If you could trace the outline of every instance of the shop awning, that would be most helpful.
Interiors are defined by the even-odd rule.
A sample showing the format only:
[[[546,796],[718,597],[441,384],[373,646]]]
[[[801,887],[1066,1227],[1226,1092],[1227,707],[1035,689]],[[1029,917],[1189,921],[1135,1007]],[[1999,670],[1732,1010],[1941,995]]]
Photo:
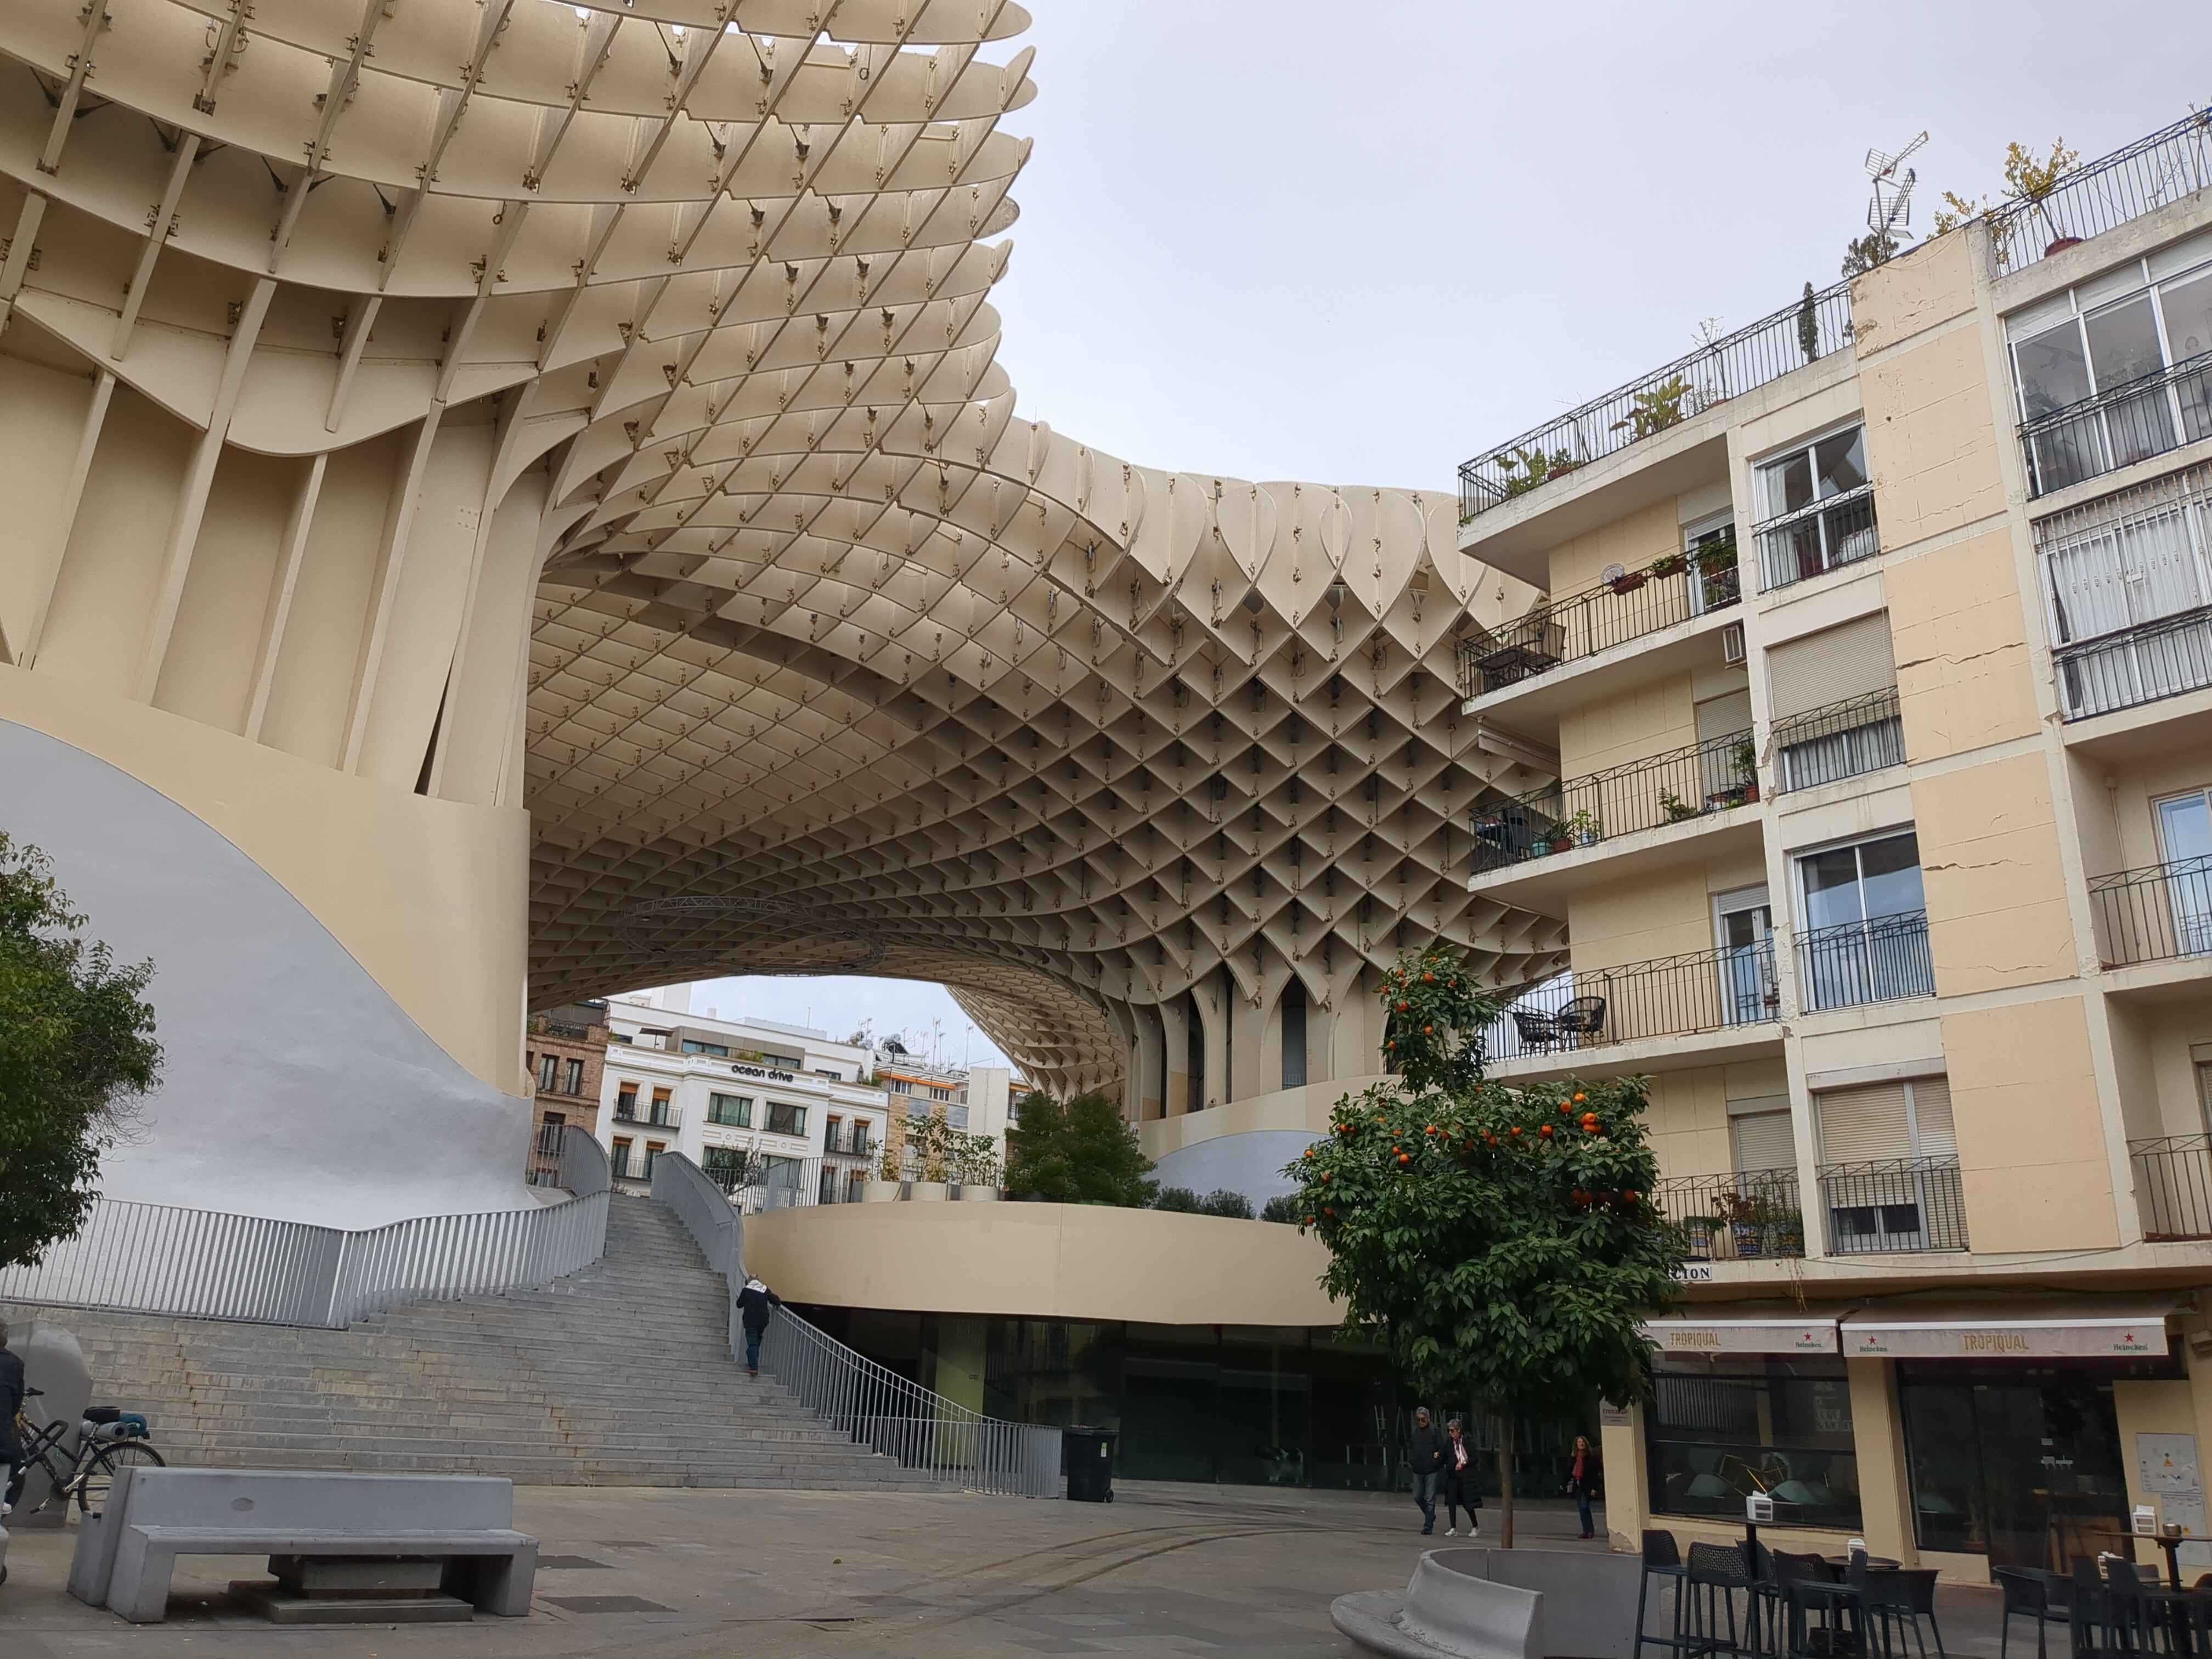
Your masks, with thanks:
[[[1783,1309],[1758,1316],[1739,1308],[1706,1316],[1690,1311],[1654,1318],[1641,1328],[1662,1353],[1747,1354],[1833,1353],[1837,1351],[1838,1322],[1836,1313]]]
[[[2179,1309],[2176,1297],[2030,1303],[1863,1310],[1849,1314],[1842,1326],[1842,1351],[1846,1356],[1976,1359],[2164,1355],[2168,1347],[2165,1318]]]

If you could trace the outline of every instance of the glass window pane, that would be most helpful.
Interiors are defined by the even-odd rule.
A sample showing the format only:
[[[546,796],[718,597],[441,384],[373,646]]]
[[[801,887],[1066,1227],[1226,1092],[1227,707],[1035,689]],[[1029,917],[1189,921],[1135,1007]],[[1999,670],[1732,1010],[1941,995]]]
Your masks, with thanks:
[[[1868,481],[1863,428],[1854,428],[1850,432],[1837,434],[1820,441],[1813,453],[1821,497],[1856,489]]]
[[[2023,419],[2033,420],[2076,403],[2091,395],[2087,362],[2078,325],[2071,319],[2059,327],[2015,344],[2014,355],[2021,390]]]
[[[1761,515],[1767,518],[1779,516],[1808,504],[1814,498],[1810,458],[1802,452],[1762,467],[1760,473],[1764,499]]]
[[[2160,831],[2166,860],[2170,863],[2212,857],[2212,811],[2208,811],[2207,798],[2201,793],[2161,801],[2159,807]]]
[[[1745,1495],[1762,1491],[1775,1498],[1778,1522],[1846,1528],[1858,1526],[1861,1514],[1848,1384],[1836,1360],[1719,1360],[1692,1364],[1660,1360],[1645,1419],[1651,1506],[1656,1512],[1741,1521]]]
[[[1863,878],[1866,914],[1869,916],[1894,915],[1925,908],[1915,835],[1908,833],[1861,845],[1858,849]]]
[[[2187,280],[2166,284],[2160,291],[2169,348],[2177,363],[2212,351],[2212,270]]]
[[[1857,862],[1853,848],[1841,848],[1812,854],[1799,860],[1805,890],[1808,928],[1816,929],[1862,921]]]
[[[2148,293],[2084,319],[2097,390],[2105,391],[2158,373],[2164,365],[2150,300]]]

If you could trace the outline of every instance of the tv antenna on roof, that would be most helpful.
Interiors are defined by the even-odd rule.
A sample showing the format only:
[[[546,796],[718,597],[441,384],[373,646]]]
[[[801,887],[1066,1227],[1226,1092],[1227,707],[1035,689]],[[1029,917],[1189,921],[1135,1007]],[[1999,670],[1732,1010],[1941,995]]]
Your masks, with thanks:
[[[1894,156],[1873,148],[1867,152],[1864,165],[1872,182],[1872,193],[1867,220],[1869,231],[1885,240],[1893,238],[1895,233],[1910,226],[1910,201],[1917,174],[1904,165],[1909,157],[1929,141],[1929,133],[1923,130]]]

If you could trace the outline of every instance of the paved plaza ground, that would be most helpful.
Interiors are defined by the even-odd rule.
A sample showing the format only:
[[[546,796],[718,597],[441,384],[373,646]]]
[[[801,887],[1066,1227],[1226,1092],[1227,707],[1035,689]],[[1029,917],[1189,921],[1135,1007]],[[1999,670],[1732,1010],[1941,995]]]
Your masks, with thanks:
[[[259,1559],[195,1559],[181,1564],[167,1624],[139,1629],[68,1599],[64,1588],[74,1533],[17,1531],[0,1601],[0,1652],[10,1659],[91,1659],[112,1655],[308,1655],[550,1659],[613,1653],[656,1659],[829,1654],[1001,1659],[1080,1654],[1350,1656],[1358,1651],[1330,1628],[1328,1602],[1346,1591],[1403,1585],[1424,1544],[1409,1498],[1266,1488],[1122,1482],[1112,1506],[927,1493],[519,1488],[517,1524],[543,1540],[532,1617],[428,1628],[280,1629],[232,1611],[222,1594],[229,1579],[263,1576]],[[1998,1601],[1993,1590],[1946,1588],[1942,1599],[1944,1643],[1949,1655],[1995,1656]],[[1521,1544],[1581,1550],[1567,1505],[1522,1506]]]

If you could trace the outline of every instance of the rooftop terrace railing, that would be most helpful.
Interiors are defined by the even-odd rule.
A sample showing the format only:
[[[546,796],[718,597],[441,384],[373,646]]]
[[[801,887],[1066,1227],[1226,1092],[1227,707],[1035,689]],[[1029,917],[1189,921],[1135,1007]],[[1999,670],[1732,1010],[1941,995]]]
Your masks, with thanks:
[[[2067,173],[2043,197],[2003,203],[1985,216],[1990,232],[1993,275],[2019,270],[2212,185],[2212,111],[2197,112],[2117,151]]]
[[[1462,696],[1473,698],[1550,672],[1563,665],[1740,603],[1741,589],[1736,546],[1732,539],[1689,552],[1667,555],[1646,566],[1547,600],[1523,615],[1492,629],[1477,626],[1458,642],[1458,668]]]
[[[1850,343],[1852,331],[1847,281],[1812,294],[1462,464],[1459,470],[1462,523],[1540,485],[1674,426],[1705,409],[1785,375]]]
[[[1608,838],[1695,818],[1758,799],[1753,733],[1747,728],[1556,783],[1471,814],[1470,826],[1475,842],[1472,867],[1476,873],[1600,843]]]

